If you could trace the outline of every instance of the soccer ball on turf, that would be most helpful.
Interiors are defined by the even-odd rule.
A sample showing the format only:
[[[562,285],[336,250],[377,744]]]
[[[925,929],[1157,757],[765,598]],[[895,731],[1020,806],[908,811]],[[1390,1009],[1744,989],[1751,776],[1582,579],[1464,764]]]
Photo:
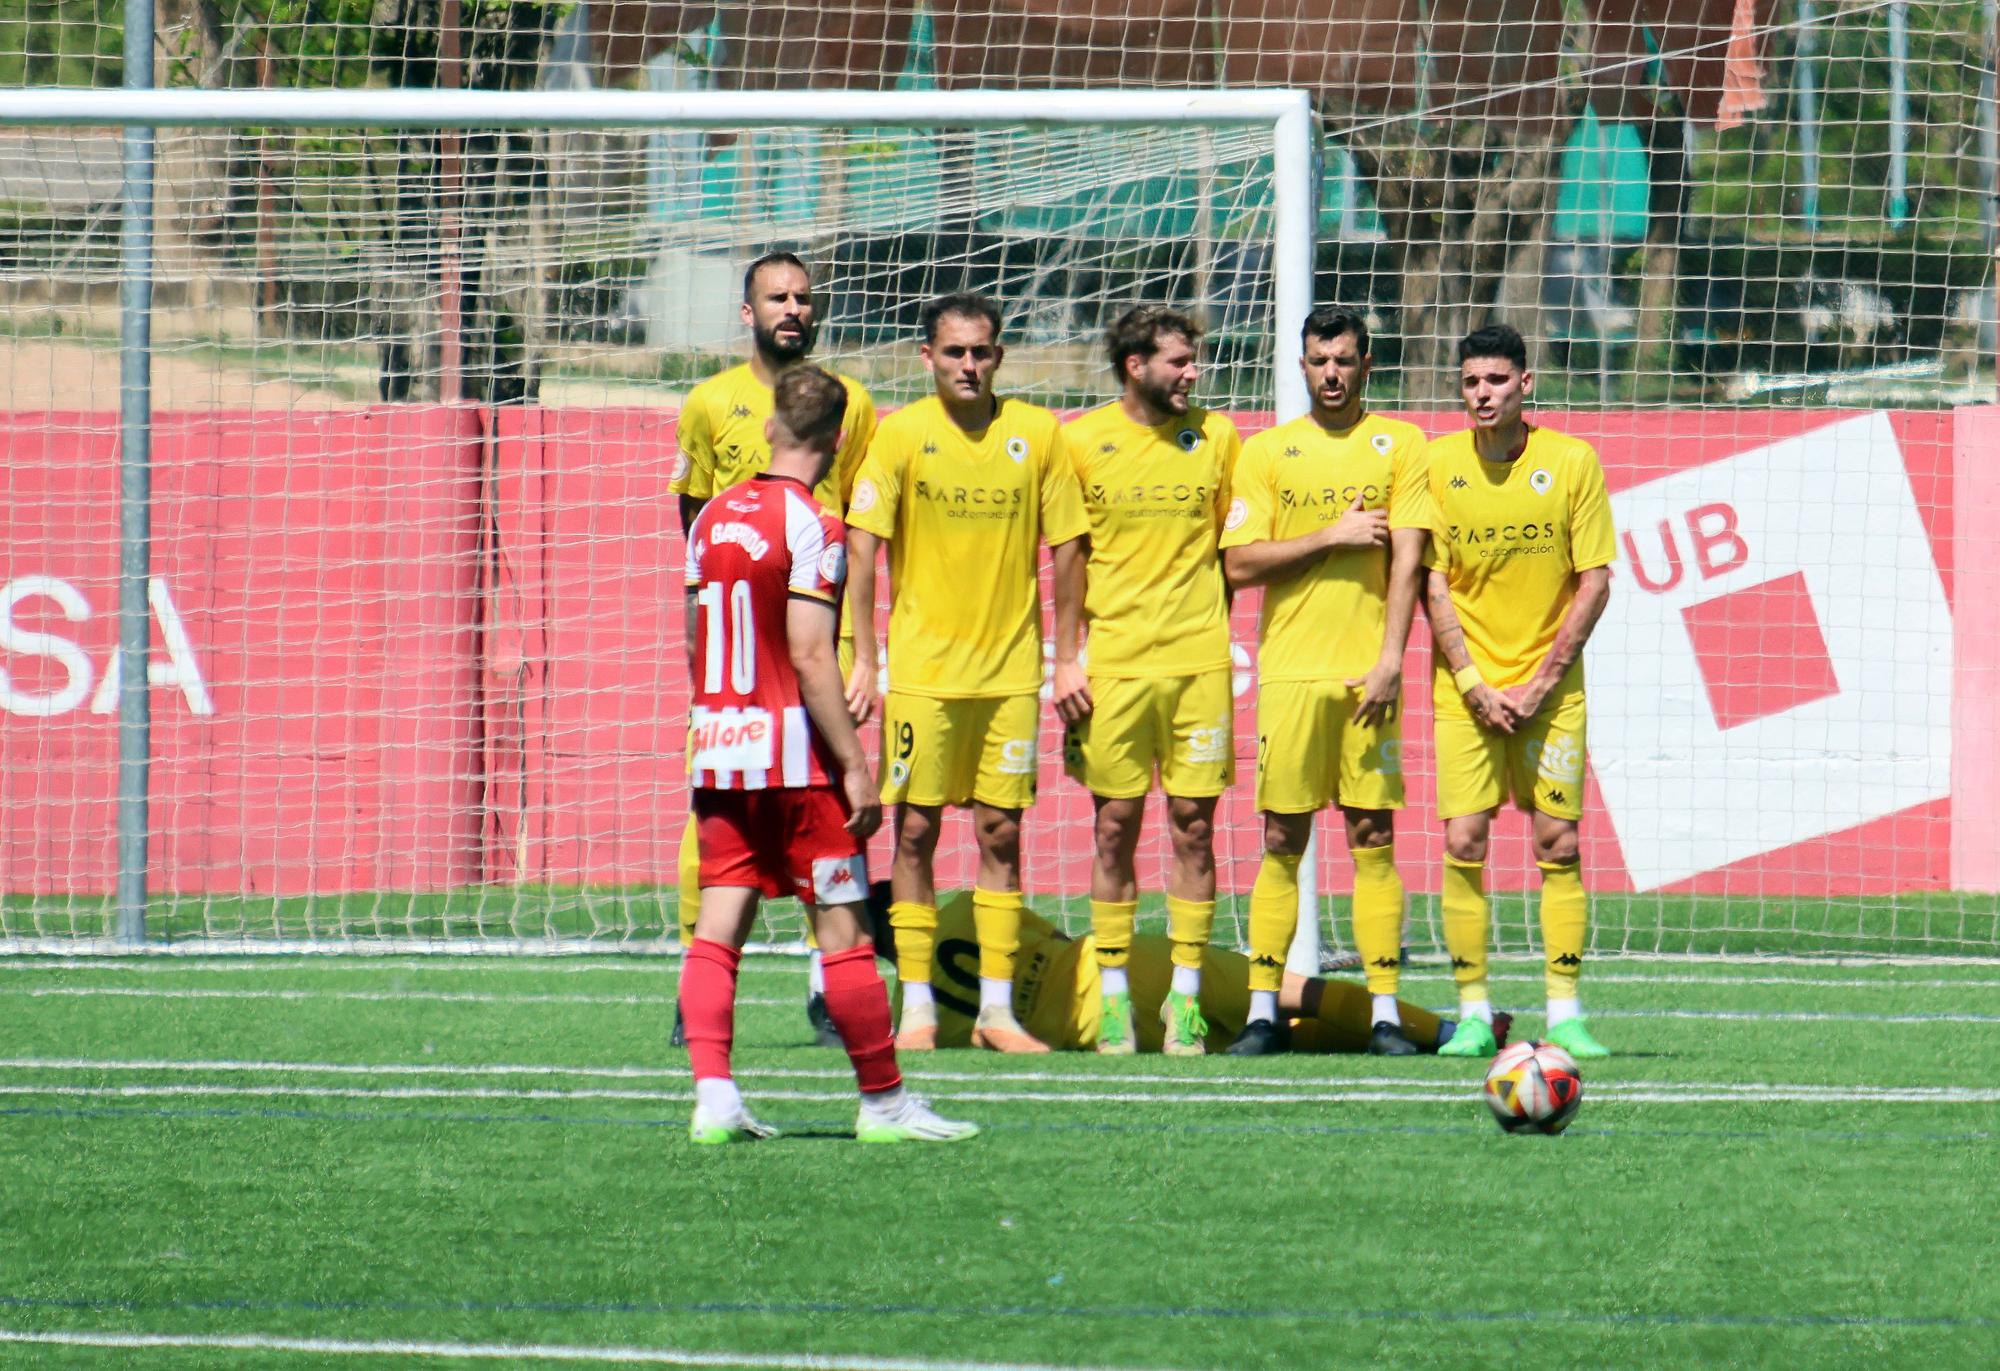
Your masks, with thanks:
[[[1576,1062],[1565,1049],[1548,1042],[1529,1041],[1512,1044],[1496,1054],[1484,1081],[1484,1097],[1501,1128],[1507,1132],[1538,1132],[1552,1135],[1562,1133],[1577,1113],[1583,1097],[1583,1080]]]

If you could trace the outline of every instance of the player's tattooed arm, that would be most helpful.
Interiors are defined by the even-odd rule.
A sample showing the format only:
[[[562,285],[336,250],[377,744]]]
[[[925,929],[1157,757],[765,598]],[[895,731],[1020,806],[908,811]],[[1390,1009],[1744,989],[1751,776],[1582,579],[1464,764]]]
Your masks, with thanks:
[[[1551,649],[1529,682],[1507,693],[1521,718],[1532,717],[1578,659],[1608,604],[1610,589],[1610,568],[1599,567],[1580,572],[1572,601],[1559,627]]]
[[[1443,571],[1433,569],[1427,574],[1426,609],[1435,645],[1456,677],[1475,665],[1466,642],[1462,625],[1450,596],[1448,581]],[[1502,733],[1513,733],[1519,717],[1514,705],[1494,687],[1480,680],[1467,689],[1461,688],[1468,708],[1480,723]]]
[[[798,679],[801,699],[819,736],[826,741],[840,770],[839,783],[850,806],[847,829],[858,838],[869,838],[882,822],[879,795],[859,736],[842,691],[835,649],[835,606],[816,597],[794,594],[788,602],[786,624],[788,652]]]
[[[848,712],[857,726],[867,722],[879,702],[879,657],[875,619],[877,553],[881,540],[871,533],[850,526],[848,530],[847,615],[852,626],[855,660],[844,690]]]
[[[1079,657],[1082,610],[1086,590],[1087,562],[1085,539],[1074,539],[1053,546],[1055,642],[1053,701],[1059,719],[1065,724],[1077,723],[1090,713],[1095,704]]]

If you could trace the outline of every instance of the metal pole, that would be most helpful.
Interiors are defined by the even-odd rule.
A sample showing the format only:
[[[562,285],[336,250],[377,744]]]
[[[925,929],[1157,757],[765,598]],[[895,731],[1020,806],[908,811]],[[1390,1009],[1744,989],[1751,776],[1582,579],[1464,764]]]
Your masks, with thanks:
[[[1816,237],[1820,228],[1820,118],[1818,104],[1816,60],[1818,41],[1814,0],[1800,0],[1799,19],[1800,29],[1796,53],[1802,174],[1802,211],[1807,231]]]
[[[453,405],[464,398],[462,214],[463,206],[463,140],[456,131],[445,131],[440,138],[440,271],[439,294],[440,330],[440,401]],[[441,15],[439,86],[448,91],[457,91],[463,83],[460,0],[442,0]]]
[[[150,743],[150,635],[151,319],[153,268],[154,129],[149,126],[127,126],[122,133],[123,188],[121,222],[121,374],[118,778],[116,939],[135,945],[144,940],[147,905]],[[126,0],[124,11],[123,84],[128,90],[152,87],[155,0]]]
[[[1319,199],[1319,132],[1308,95],[1295,91],[1292,107],[1278,118],[1274,131],[1274,385],[1275,417],[1282,423],[1307,413],[1311,396],[1299,366],[1302,348],[1301,331],[1313,304],[1316,230]],[[1319,973],[1320,930],[1316,841],[1309,841],[1299,872],[1299,919],[1286,964],[1293,973],[1311,976]]]
[[[1911,210],[1907,189],[1907,152],[1909,113],[1907,83],[1908,44],[1908,8],[1906,0],[1895,0],[1887,10],[1890,75],[1890,158],[1888,182],[1890,224],[1898,226],[1909,222]]]

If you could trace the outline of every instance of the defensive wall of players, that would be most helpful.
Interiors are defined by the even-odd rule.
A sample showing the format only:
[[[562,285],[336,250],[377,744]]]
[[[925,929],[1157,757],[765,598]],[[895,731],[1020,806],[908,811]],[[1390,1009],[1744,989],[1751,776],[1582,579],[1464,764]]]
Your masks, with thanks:
[[[479,882],[671,884],[684,810],[677,514],[667,488],[674,418],[670,411],[404,407],[354,413],[163,414],[155,433],[155,890],[244,893],[443,888]],[[1608,411],[1549,416],[1600,451],[1620,538],[1612,607],[1589,647],[1592,773],[1583,868],[1598,889],[1688,889],[1761,896],[2000,886],[2000,563],[1980,552],[2000,520],[2000,407],[1945,412]],[[0,590],[0,866],[9,892],[105,894],[114,881],[116,416],[0,415],[0,458],[11,477],[0,526],[8,566]],[[1077,893],[1088,887],[1089,797],[1062,776],[1054,719],[1044,718],[1041,798],[1026,819],[1029,891]],[[1217,852],[1224,891],[1247,891],[1260,851],[1250,800],[1257,597],[1235,602],[1240,783],[1222,810]],[[1436,890],[1425,643],[1419,627],[1405,686],[1411,806],[1401,844],[1413,889]],[[1495,886],[1527,882],[1519,843],[1495,848]],[[1434,434],[1463,426],[1457,413],[1407,416]],[[1327,856],[1322,888],[1344,889],[1346,858]],[[939,883],[969,881],[948,840]],[[1157,852],[1142,853],[1141,884],[1158,885]],[[1236,415],[1247,436],[1271,416]]]

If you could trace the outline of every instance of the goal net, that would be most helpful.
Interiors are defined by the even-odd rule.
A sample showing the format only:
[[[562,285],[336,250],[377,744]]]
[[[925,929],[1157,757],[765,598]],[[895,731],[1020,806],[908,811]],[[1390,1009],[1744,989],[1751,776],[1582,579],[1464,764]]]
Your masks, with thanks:
[[[929,392],[914,332],[925,300],[955,289],[991,294],[1007,311],[1007,391],[1069,410],[1109,394],[1102,329],[1136,301],[1174,302],[1208,325],[1205,403],[1267,423],[1277,391],[1302,389],[1292,357],[1309,293],[1312,156],[1303,96],[706,97],[536,94],[537,123],[490,93],[306,97],[170,92],[199,128],[157,114],[151,357],[153,702],[148,933],[154,940],[654,944],[674,935],[675,867],[687,806],[674,421],[691,385],[744,357],[743,264],[764,250],[793,248],[813,266],[820,319],[814,359],[862,381],[884,412]],[[95,127],[45,103],[39,124],[11,131],[51,219],[22,233],[5,294],[0,435],[10,473],[4,706],[10,810],[4,934],[19,940],[104,937],[117,868],[120,287],[131,280],[114,207],[63,217],[66,168],[118,164],[116,124],[139,116],[93,97]],[[1085,889],[1085,799],[1054,783],[1030,824],[1037,896]],[[941,881],[970,882],[963,833],[941,860]],[[780,908],[766,930],[781,942],[799,934],[798,912]],[[1255,827],[1237,803],[1231,833]]]
[[[1990,5],[1814,0],[1328,7],[1280,22],[1242,7],[1150,12],[1146,25],[1036,0],[829,16],[799,0],[714,11],[666,5],[420,7],[395,1],[305,24],[242,7],[162,9],[157,82],[209,98],[422,85],[441,98],[391,127],[253,115],[158,127],[153,368],[153,691],[148,937],[207,946],[276,942],[652,947],[671,940],[682,814],[677,521],[668,489],[677,410],[692,385],[741,359],[740,268],[761,250],[793,248],[814,266],[822,318],[815,358],[863,381],[884,411],[925,393],[912,332],[923,299],[950,288],[992,292],[1009,316],[1004,388],[1069,412],[1111,398],[1100,330],[1135,301],[1185,306],[1209,328],[1199,400],[1253,431],[1300,409],[1289,353],[1304,300],[1359,308],[1376,336],[1371,402],[1440,434],[1458,428],[1452,344],[1496,318],[1528,335],[1539,421],[1589,438],[1606,468],[1619,537],[1611,607],[1592,642],[1584,859],[1597,952],[2000,953],[2000,646],[1978,609],[1998,591],[1973,543],[2000,508],[1994,392],[1994,101]],[[0,436],[9,491],[0,580],[0,937],[82,944],[115,928],[120,235],[119,117],[102,112],[29,125],[0,99]],[[1274,116],[1138,123],[1079,112],[972,121],[989,88],[1079,87],[1050,100],[1172,85],[1183,101],[1280,83],[1310,92],[1316,166],[1289,177],[1274,162]],[[1408,808],[1398,822],[1413,955],[1441,947],[1427,641],[1420,621],[1405,671]],[[1087,798],[1062,777],[1052,720],[1025,839],[1031,902],[1080,926],[1090,853]],[[1223,941],[1238,940],[1262,841],[1253,800],[1256,595],[1235,604],[1239,777],[1217,824]],[[116,33],[65,5],[51,24],[0,30],[0,84],[81,87],[116,81]],[[1535,946],[1533,861],[1509,812],[1489,863],[1501,947]],[[620,83],[712,111],[675,120],[524,119],[504,102],[559,98],[614,109]],[[1349,867],[1335,818],[1314,864],[1329,945],[1344,944]],[[970,883],[971,836],[948,824],[941,883]],[[1141,889],[1160,891],[1165,841],[1155,812],[1141,856]],[[1308,246],[1309,290],[1282,286],[1285,245]],[[1280,231],[1284,195],[1307,197],[1304,238]],[[882,112],[838,123],[826,108],[859,98]],[[941,102],[919,118],[889,112],[908,95]]]

